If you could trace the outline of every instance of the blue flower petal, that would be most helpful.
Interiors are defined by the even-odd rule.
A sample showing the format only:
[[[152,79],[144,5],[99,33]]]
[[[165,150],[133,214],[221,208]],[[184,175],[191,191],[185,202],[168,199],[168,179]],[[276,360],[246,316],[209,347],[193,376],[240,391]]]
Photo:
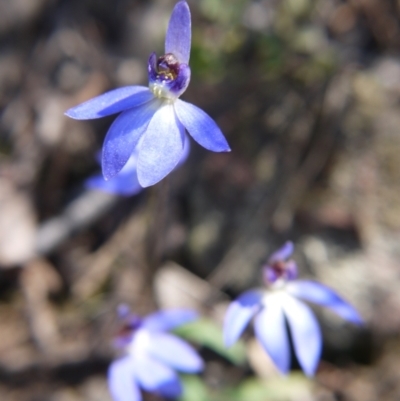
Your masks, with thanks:
[[[319,325],[311,309],[306,305],[287,294],[283,294],[286,296],[282,297],[282,306],[290,328],[296,355],[298,359],[299,363],[306,375],[311,376],[315,373],[320,357],[322,345],[322,340]]]
[[[190,153],[191,148],[190,141],[190,140],[186,134],[185,136],[183,153],[179,162],[178,165],[179,166],[185,163]]]
[[[176,167],[184,152],[184,142],[185,138],[184,129],[175,116],[174,109],[171,104],[166,103],[156,112],[148,126],[146,132],[139,145],[138,152],[139,152],[137,169],[139,182],[143,187],[147,187],[156,184],[167,175]]]
[[[135,382],[134,375],[134,360],[128,356],[114,361],[110,366],[108,372],[108,384],[109,390],[114,401],[141,401],[142,399],[140,391]]]
[[[111,126],[104,140],[102,156],[102,169],[104,178],[109,179],[117,175],[127,162],[131,155],[140,138],[148,126],[151,119],[157,110],[160,104],[159,100],[155,100],[138,107],[128,110],[118,116]]]
[[[64,113],[69,117],[77,120],[95,119],[114,114],[140,105],[150,101],[155,97],[148,88],[140,86],[127,86],[113,90],[112,90],[71,108]]]
[[[190,322],[198,318],[198,313],[192,310],[186,309],[176,309],[172,310],[165,310],[156,312],[150,315],[143,319],[142,326],[148,330],[155,331],[168,331],[173,329],[179,326]]]
[[[172,53],[177,58],[180,63],[188,64],[190,55],[191,41],[191,18],[189,6],[185,1],[180,1],[175,6],[172,12],[167,31],[165,43],[165,54]]]
[[[349,304],[340,297],[335,291],[324,285],[313,281],[302,280],[292,282],[287,285],[287,291],[292,295],[308,301],[313,302],[319,305],[324,306],[330,309],[346,320],[347,320],[355,324],[363,324],[363,320],[357,311]]]
[[[213,119],[209,116],[201,109],[191,104],[178,99],[175,101],[175,111],[180,121],[184,126],[195,141],[205,148],[215,152],[226,152],[231,150],[223,134]]]
[[[225,315],[223,333],[225,346],[230,347],[236,342],[255,313],[261,309],[261,300],[263,296],[263,292],[256,290],[251,290],[242,294],[234,301],[230,304]]]
[[[278,369],[285,374],[289,371],[290,365],[290,348],[287,331],[286,330],[284,314],[278,298],[273,296],[271,296],[267,301],[265,309],[256,316],[254,324],[256,336],[261,343],[263,347],[271,358]]]
[[[106,181],[102,175],[98,175],[91,177],[86,180],[85,185],[88,188],[98,190],[109,193],[116,194],[123,196],[131,196],[136,195],[142,191],[143,189],[138,182],[136,173],[130,176],[124,175],[120,177],[118,175],[114,177],[110,180]]]
[[[110,193],[126,196],[132,196],[137,194],[143,190],[138,181],[136,169],[137,156],[134,152],[128,161],[119,173],[110,180],[105,180],[102,175],[93,176],[86,180],[85,184],[87,188],[95,189]]]
[[[179,379],[176,373],[172,369],[153,359],[144,355],[142,355],[135,359],[135,377],[140,386],[145,390],[151,392],[156,392],[168,398],[175,398],[180,396],[182,392],[182,387]]]
[[[178,337],[170,334],[159,332],[154,332],[150,334],[150,343],[148,347],[148,353],[160,362],[167,365],[172,368],[182,372],[191,373],[200,372],[203,368],[203,361],[192,347]]]
[[[269,263],[273,263],[279,261],[284,261],[288,259],[292,254],[294,250],[294,246],[292,242],[291,241],[287,241],[284,245],[272,254],[269,259]]]

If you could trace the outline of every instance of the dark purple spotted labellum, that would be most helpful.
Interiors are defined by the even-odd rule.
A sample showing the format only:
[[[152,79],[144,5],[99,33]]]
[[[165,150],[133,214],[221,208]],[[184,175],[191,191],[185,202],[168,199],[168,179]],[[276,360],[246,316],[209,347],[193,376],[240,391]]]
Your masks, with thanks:
[[[173,54],[169,53],[158,58],[157,65],[158,73],[160,74],[156,77],[159,79],[165,79],[172,80],[176,78],[179,72],[179,63],[177,59]]]
[[[180,63],[173,53],[168,53],[162,56],[157,59],[155,52],[150,56],[148,64],[149,88],[156,98],[173,101],[179,97],[186,89],[189,84],[191,74],[190,67],[185,63]]]
[[[267,286],[274,286],[276,287],[283,284],[288,281],[296,279],[298,275],[298,270],[296,262],[292,259],[290,259],[294,249],[293,243],[288,240],[278,251],[274,252],[268,260],[267,264],[263,266],[263,273],[264,281]]]

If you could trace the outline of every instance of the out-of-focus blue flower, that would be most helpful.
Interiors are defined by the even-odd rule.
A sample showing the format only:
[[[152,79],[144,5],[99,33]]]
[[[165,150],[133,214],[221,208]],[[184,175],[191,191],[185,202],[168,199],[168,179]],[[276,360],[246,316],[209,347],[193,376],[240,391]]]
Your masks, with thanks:
[[[153,392],[167,398],[176,398],[180,396],[182,391],[181,382],[175,370],[188,373],[195,373],[201,371],[203,367],[203,361],[191,346],[174,335],[167,333],[167,331],[197,318],[197,314],[189,310],[167,310],[154,313],[144,318],[131,314],[127,306],[122,306],[118,312],[125,323],[114,344],[125,351],[125,355],[111,364],[108,373],[108,384],[110,392],[114,401],[142,401],[141,389],[149,392]]]
[[[88,178],[84,183],[87,188],[99,190],[105,192],[126,196],[132,196],[141,192],[143,188],[139,183],[137,175],[137,155],[134,151],[128,161],[119,173],[110,180],[105,180],[102,174],[97,174]]]
[[[191,17],[187,1],[180,1],[174,6],[167,31],[165,43],[165,55],[158,58],[155,53],[151,54],[148,64],[149,88],[138,86],[129,86],[116,89],[69,109],[65,115],[80,120],[99,118],[121,112],[109,129],[103,145],[102,162],[102,171],[105,179],[110,179],[120,172],[127,162],[136,148],[137,151],[137,174],[139,183],[143,187],[154,185],[172,171],[182,157],[186,138],[185,129],[202,146],[209,150],[217,152],[231,151],[224,136],[212,118],[196,106],[178,99],[186,89],[190,81],[190,73],[189,60],[191,44]]]
[[[97,189],[105,192],[112,193],[124,196],[132,196],[137,194],[143,190],[143,188],[139,182],[137,172],[137,151],[135,149],[128,161],[119,173],[110,180],[105,180],[102,174],[98,174],[87,179],[85,183],[86,187],[93,189]],[[190,152],[190,142],[187,138],[184,145],[184,152],[177,166],[178,167],[186,161]]]
[[[253,289],[244,293],[229,305],[224,322],[224,339],[226,346],[230,346],[237,341],[251,319],[255,316],[254,325],[256,336],[279,370],[283,373],[287,373],[290,368],[290,344],[286,327],[285,320],[289,326],[296,356],[303,370],[309,377],[315,373],[320,357],[322,342],[321,333],[317,320],[309,307],[298,299],[309,301],[328,308],[350,322],[357,324],[362,324],[362,319],[356,310],[336,294],[333,290],[318,282],[306,280],[297,280],[297,264],[290,258],[294,248],[292,242],[288,242],[270,256],[267,264],[263,268],[263,276],[267,289]]]

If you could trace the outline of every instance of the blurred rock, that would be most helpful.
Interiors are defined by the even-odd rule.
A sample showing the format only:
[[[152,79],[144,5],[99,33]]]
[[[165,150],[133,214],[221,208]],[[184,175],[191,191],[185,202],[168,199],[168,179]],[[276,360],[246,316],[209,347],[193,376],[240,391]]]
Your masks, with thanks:
[[[160,308],[191,308],[196,310],[200,310],[209,303],[211,303],[221,297],[221,294],[208,283],[177,264],[170,262],[161,267],[157,273],[154,280],[154,289],[156,298]]]
[[[122,61],[119,65],[116,74],[116,76],[118,81],[118,85],[122,86],[135,85],[141,85],[147,81],[147,73],[144,65],[140,60],[133,58]]]
[[[108,390],[107,383],[104,377],[93,377],[86,381],[86,383],[82,387],[81,392],[82,390],[83,400],[88,401],[112,401],[111,397]]]
[[[16,28],[21,26],[21,25],[30,21],[39,15],[40,12],[46,4],[50,2],[50,0],[3,0],[0,4],[0,34],[3,34],[8,31]]]
[[[38,136],[45,145],[50,146],[54,146],[60,143],[66,121],[64,116],[65,108],[64,102],[57,97],[49,95],[37,106],[39,117],[36,124],[36,131]]]
[[[28,260],[34,255],[35,249],[35,233],[36,229],[35,214],[29,199],[25,194],[17,190],[11,183],[4,179],[0,179],[0,266],[6,268],[25,263]]]

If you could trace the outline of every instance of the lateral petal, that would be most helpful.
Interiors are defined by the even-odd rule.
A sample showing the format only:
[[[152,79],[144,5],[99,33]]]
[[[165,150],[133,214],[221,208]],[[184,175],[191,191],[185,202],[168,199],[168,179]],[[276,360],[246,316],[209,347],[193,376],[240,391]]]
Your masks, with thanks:
[[[127,356],[112,362],[108,370],[108,385],[110,393],[114,401],[141,401],[142,399],[140,391],[135,382],[134,371],[134,360],[129,356]]]
[[[138,107],[125,111],[118,116],[109,129],[104,141],[102,155],[102,169],[104,178],[109,179],[117,175],[127,162],[131,155],[140,138],[146,129],[151,119],[158,109],[160,103],[158,100],[154,100]]]
[[[307,280],[299,280],[288,283],[287,287],[287,291],[292,295],[328,308],[343,318],[355,324],[363,324],[363,320],[357,311],[350,304],[345,301],[332,289],[320,283]]]
[[[173,335],[167,333],[157,332],[150,333],[150,342],[148,349],[149,354],[156,359],[172,368],[182,372],[193,373],[201,371],[203,368],[203,362],[202,360],[195,350],[184,341]]]
[[[256,336],[265,350],[271,358],[278,369],[284,374],[288,373],[290,366],[290,348],[283,310],[279,302],[279,298],[272,295],[270,299],[267,299],[267,304],[264,309],[256,317],[254,322],[255,332]]]
[[[185,141],[184,129],[177,119],[172,105],[167,103],[162,106],[154,115],[147,128],[146,132],[139,145],[138,166],[137,165],[139,183],[144,187],[148,187],[157,183],[172,171],[176,166],[180,160],[184,152],[184,139]]]
[[[143,321],[142,326],[148,330],[155,331],[167,331],[172,330],[177,327],[184,324],[192,321],[198,318],[198,313],[192,310],[186,309],[172,309],[170,310],[164,310],[153,313],[146,317]]]
[[[227,152],[231,150],[223,134],[213,119],[201,109],[191,104],[178,99],[175,102],[175,111],[180,121],[195,141],[205,148],[215,152]]]
[[[71,108],[65,112],[68,117],[79,120],[96,119],[117,113],[141,105],[150,101],[154,98],[154,96],[147,87],[139,86],[127,86],[112,90]]]
[[[287,294],[282,295],[282,306],[290,328],[296,355],[303,370],[308,376],[313,376],[315,372],[319,362],[322,346],[322,339],[319,325],[313,313],[308,306],[299,301]]]
[[[186,1],[180,1],[175,6],[172,12],[167,30],[165,42],[165,53],[172,53],[177,58],[180,63],[188,64],[190,55],[191,43],[191,16],[189,7]]]
[[[226,347],[232,346],[238,339],[251,319],[261,308],[261,300],[263,296],[262,291],[256,290],[249,290],[241,295],[230,304],[225,315],[223,331],[224,341]]]

